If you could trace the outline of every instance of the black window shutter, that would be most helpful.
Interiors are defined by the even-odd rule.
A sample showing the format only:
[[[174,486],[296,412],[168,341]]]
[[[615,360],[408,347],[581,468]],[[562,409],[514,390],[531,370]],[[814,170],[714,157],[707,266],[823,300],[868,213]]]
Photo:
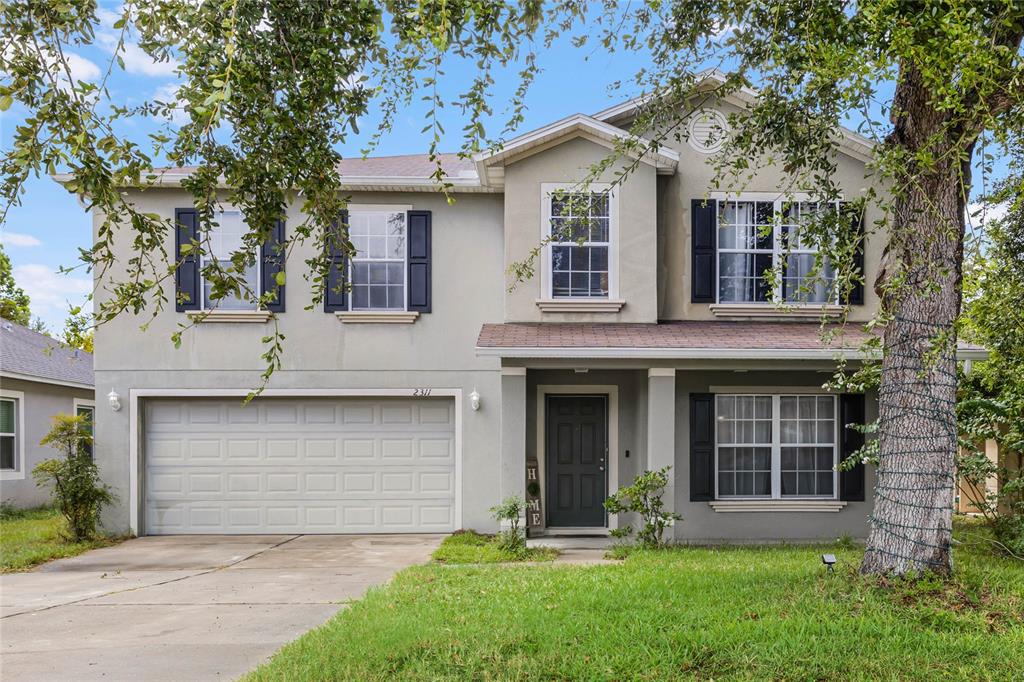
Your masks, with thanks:
[[[714,303],[716,299],[717,277],[717,200],[692,199],[691,204],[692,227],[691,298],[692,303]]]
[[[194,249],[183,256],[181,246],[198,241],[198,224],[197,213],[194,208],[180,208],[175,210],[175,258],[178,264],[175,275],[176,291],[176,311],[181,312],[197,310],[201,310],[200,273],[198,255]]]
[[[285,270],[285,255],[284,251],[285,229],[285,224],[284,220],[279,220],[275,225],[271,235],[261,246],[262,271],[261,280],[261,296],[275,290],[277,274]],[[277,287],[275,298],[266,304],[266,309],[272,312],[279,313],[285,312],[285,284]]]
[[[714,499],[714,453],[715,447],[714,394],[696,393],[690,395],[690,501],[710,501]]]
[[[845,294],[845,303],[852,305],[864,305],[864,293],[865,263],[865,223],[864,212],[851,215],[851,220],[856,221],[856,235],[858,239],[857,248],[853,257],[853,267],[855,272],[860,279]]]
[[[843,394],[839,396],[840,410],[840,425],[841,429],[840,444],[840,462],[864,445],[864,434],[859,431],[848,426],[850,424],[862,425],[865,421],[865,396],[861,394]],[[840,472],[840,499],[848,501],[865,501],[865,467],[864,463],[858,463],[852,470]]]
[[[431,312],[432,295],[431,288],[431,241],[432,215],[430,211],[408,211],[408,303],[407,310],[423,313]]]
[[[348,235],[348,211],[343,211],[338,222],[334,228],[340,232],[335,239],[329,239],[327,246],[331,263],[328,273],[327,289],[324,294],[324,308],[325,312],[343,311],[348,309],[348,293],[346,285],[347,265],[347,258],[342,244]]]

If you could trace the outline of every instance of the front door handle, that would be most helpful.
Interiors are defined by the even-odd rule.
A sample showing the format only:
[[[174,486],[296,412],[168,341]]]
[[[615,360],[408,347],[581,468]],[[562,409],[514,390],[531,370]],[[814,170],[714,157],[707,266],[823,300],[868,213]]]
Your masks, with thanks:
[[[600,466],[598,467],[600,471],[604,471],[604,466]]]

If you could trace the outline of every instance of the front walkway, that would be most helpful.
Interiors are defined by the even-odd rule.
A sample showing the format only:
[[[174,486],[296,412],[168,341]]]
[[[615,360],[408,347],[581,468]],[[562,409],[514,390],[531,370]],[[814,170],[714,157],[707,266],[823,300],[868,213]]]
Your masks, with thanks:
[[[178,536],[141,538],[45,565],[33,572],[0,576],[0,631],[3,678],[13,680],[185,680],[234,679],[255,667],[287,642],[330,618],[344,603],[361,597],[368,588],[384,582],[402,568],[426,561],[443,536]]]

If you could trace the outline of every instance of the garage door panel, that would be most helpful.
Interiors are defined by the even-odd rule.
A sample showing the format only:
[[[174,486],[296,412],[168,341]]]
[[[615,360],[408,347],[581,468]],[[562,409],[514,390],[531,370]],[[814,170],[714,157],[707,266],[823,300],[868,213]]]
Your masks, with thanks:
[[[454,404],[451,399],[271,399],[259,399],[241,408],[237,400],[159,400],[147,404],[145,430],[145,514],[148,533],[401,532],[442,532],[454,529],[455,489]]]

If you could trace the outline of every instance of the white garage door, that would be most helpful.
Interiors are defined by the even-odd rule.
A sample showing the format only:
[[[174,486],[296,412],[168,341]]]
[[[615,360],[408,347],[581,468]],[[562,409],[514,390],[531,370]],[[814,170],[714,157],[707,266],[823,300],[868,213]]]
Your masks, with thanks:
[[[340,399],[259,398],[243,408],[240,399],[175,399],[149,400],[145,405],[144,444],[144,515],[147,534],[198,533],[316,533],[447,532],[455,529],[455,461],[454,402],[448,398]]]

